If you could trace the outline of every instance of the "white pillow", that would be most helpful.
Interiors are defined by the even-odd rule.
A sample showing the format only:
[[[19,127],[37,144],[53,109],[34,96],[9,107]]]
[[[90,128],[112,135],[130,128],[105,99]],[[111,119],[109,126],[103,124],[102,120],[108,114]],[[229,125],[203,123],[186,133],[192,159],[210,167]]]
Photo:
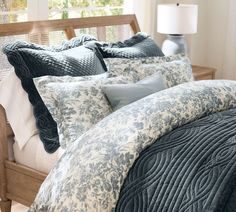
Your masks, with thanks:
[[[36,122],[35,118],[33,114],[33,108],[29,101],[27,93],[24,90],[21,85],[21,82],[14,72],[11,72],[0,84],[0,104],[5,108],[7,118],[11,126],[15,136],[15,140],[21,150],[22,150],[25,145],[31,137],[38,133],[36,126]]]

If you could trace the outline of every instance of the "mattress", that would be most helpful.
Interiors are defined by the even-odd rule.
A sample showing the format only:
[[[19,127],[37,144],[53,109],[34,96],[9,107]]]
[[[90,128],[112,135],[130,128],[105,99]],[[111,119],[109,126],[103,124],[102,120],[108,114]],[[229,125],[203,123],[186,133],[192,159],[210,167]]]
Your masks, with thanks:
[[[64,152],[64,150],[60,148],[54,153],[52,154],[47,153],[44,148],[42,143],[39,137],[39,135],[35,135],[30,138],[30,139],[26,144],[22,150],[21,151],[16,141],[13,145],[14,158],[16,162],[20,164],[45,173],[48,174],[52,168]]]

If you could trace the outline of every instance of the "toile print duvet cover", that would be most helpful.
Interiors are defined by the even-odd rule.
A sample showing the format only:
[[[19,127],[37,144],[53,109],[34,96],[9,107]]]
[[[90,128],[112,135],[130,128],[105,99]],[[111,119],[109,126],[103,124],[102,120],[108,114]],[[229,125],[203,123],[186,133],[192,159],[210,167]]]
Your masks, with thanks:
[[[54,212],[58,211],[69,212],[88,212],[135,211],[147,212],[155,211],[159,212],[188,211],[235,211],[236,179],[236,108],[236,81],[199,81],[182,84],[151,95],[118,110],[105,118],[71,144],[65,153],[43,183],[35,200],[29,211],[42,212]]]

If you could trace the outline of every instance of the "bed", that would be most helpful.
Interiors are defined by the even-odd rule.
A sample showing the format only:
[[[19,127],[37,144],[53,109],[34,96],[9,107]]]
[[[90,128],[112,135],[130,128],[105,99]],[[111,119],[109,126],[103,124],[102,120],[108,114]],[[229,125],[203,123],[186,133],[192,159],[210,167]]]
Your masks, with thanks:
[[[44,173],[8,160],[8,142],[9,138],[13,138],[14,134],[6,120],[4,109],[1,106],[0,124],[1,122],[0,145],[0,162],[1,166],[0,177],[1,211],[6,212],[11,210],[11,201],[13,200],[27,206],[31,205],[37,193],[40,186],[46,177],[47,175]],[[20,23],[10,24],[5,24],[0,26],[0,36],[7,36],[36,33],[40,32],[57,31],[64,30],[68,40],[76,36],[74,29],[100,27],[98,31],[100,30],[100,36],[104,37],[104,26],[123,25],[129,25],[135,34],[140,31],[135,15],[124,15],[122,16],[116,16],[100,17],[86,18],[63,20],[40,21]]]
[[[213,82],[209,81],[207,85],[203,81],[195,85],[189,84],[189,87],[196,98],[186,91],[185,87],[180,85],[177,93],[172,89],[173,94],[163,91],[162,95],[172,100],[166,103],[159,95],[150,97],[145,100],[138,102],[143,106],[142,110],[137,109],[139,103],[122,108],[108,118],[105,118],[108,123],[102,122],[96,127],[94,131],[88,132],[81,140],[86,143],[86,137],[92,140],[92,135],[101,140],[106,139],[99,136],[105,133],[106,137],[112,136],[109,130],[127,132],[123,128],[122,119],[127,120],[129,117],[131,121],[135,117],[140,118],[141,122],[149,128],[152,124],[145,118],[145,114],[149,114],[149,112],[158,110],[166,112],[164,108],[154,107],[157,103],[155,99],[163,101],[163,105],[168,104],[170,113],[174,116],[169,119],[173,121],[169,126],[165,124],[169,117],[166,118],[164,113],[160,118],[163,122],[160,129],[164,128],[166,133],[179,126],[174,120],[181,126],[205,115],[224,110],[230,109],[235,107],[235,102],[233,97],[235,94],[235,84],[232,82]],[[9,140],[15,135],[7,121],[4,109],[1,106],[0,123],[1,135],[0,142],[0,194],[1,200],[0,205],[3,212],[8,212],[11,208],[11,201],[13,200],[27,206],[32,204],[42,183],[44,182],[44,189],[54,190],[48,179],[45,183],[46,173],[29,167],[9,160]],[[64,30],[68,39],[70,39],[76,36],[74,29],[81,28],[85,28],[98,27],[98,37],[104,40],[104,26],[123,25],[129,25],[135,34],[140,31],[135,15],[124,15],[122,16],[100,17],[76,19],[31,22],[0,25],[0,36],[5,36],[23,34],[34,34],[38,32],[43,33],[50,31]],[[130,143],[132,147],[132,139],[141,136],[152,139],[143,146],[142,145],[136,146],[133,150],[129,145],[125,148],[121,149],[129,162],[141,152],[137,153],[141,149],[145,149],[138,161],[134,165],[125,182],[118,201],[118,192],[121,183],[115,188],[115,192],[111,194],[109,188],[106,194],[99,196],[100,200],[104,198],[104,201],[94,200],[90,195],[86,203],[81,202],[81,208],[87,207],[87,211],[93,211],[97,210],[104,211],[111,211],[117,202],[117,211],[135,211],[129,208],[136,204],[139,209],[145,211],[145,205],[139,204],[141,198],[145,198],[147,190],[140,191],[143,196],[138,196],[128,205],[126,199],[130,199],[130,191],[132,194],[140,188],[136,186],[137,171],[140,164],[150,163],[145,161],[147,155],[152,154],[153,150],[146,149],[155,139],[151,137],[158,131],[150,131],[146,134],[140,131],[141,134],[136,135],[126,135],[131,139]],[[37,202],[32,207],[31,211],[57,211],[59,210],[55,204],[50,204],[50,198],[43,192],[39,194]],[[175,111],[171,111],[171,107],[175,110],[174,104],[179,100],[172,97],[178,96],[179,92],[185,94],[184,101],[188,107],[181,103],[178,109],[182,111],[183,115],[176,121]],[[62,177],[69,177],[60,173],[60,169],[65,161],[65,156],[56,167],[54,172],[50,174],[49,178],[58,177],[59,184],[64,182]],[[157,135],[160,140],[160,145],[153,149],[161,148],[165,150],[171,147],[169,142],[165,148],[164,140],[170,138],[163,137],[163,142],[159,134]],[[109,122],[112,123],[113,118],[117,119],[117,129],[109,129]],[[222,115],[210,117],[211,123],[223,116],[227,117],[231,116],[226,113]],[[134,128],[133,132],[139,131],[139,124],[131,123],[130,129]],[[189,114],[184,112],[190,107],[193,111],[194,105],[198,110],[192,115],[192,110]],[[205,119],[200,123],[195,123],[190,126],[185,127],[191,131],[195,124],[204,125]],[[67,155],[70,161],[75,161],[86,171],[86,168],[72,157]],[[152,202],[150,211],[157,211],[156,205]],[[65,194],[60,203],[61,205],[64,199],[69,204],[76,204],[66,199]],[[137,182],[141,187],[145,188],[147,182]],[[129,148],[133,151],[138,151],[130,155],[126,152]],[[153,107],[149,107],[144,101],[153,102]],[[156,113],[151,114],[150,120],[155,120]],[[204,99],[206,102],[199,103],[204,93],[205,93]],[[128,109],[134,109],[135,114],[129,113]],[[152,72],[151,67],[147,67],[147,72]],[[178,211],[177,207],[172,206],[173,211]],[[162,185],[169,182],[162,179]],[[85,205],[93,201],[95,205]],[[51,168],[60,156],[52,163]],[[128,168],[124,165],[123,169],[127,171]],[[218,103],[213,105],[213,99]],[[174,131],[178,136],[180,135],[178,131]],[[104,125],[108,132],[104,132]],[[176,151],[169,155],[172,157]],[[154,165],[157,169],[156,164],[152,164],[147,167]],[[207,181],[204,177],[203,184]],[[197,100],[199,104],[193,104]],[[78,211],[75,207],[72,211]],[[188,195],[185,199],[190,200]],[[226,120],[230,123],[233,120]],[[173,205],[176,202],[169,202]],[[34,38],[34,36],[29,36],[29,38]],[[204,110],[199,110],[202,106]],[[113,136],[109,138],[113,141]],[[71,162],[71,167],[75,165]],[[14,152],[18,151],[15,147]],[[39,79],[38,84],[42,82]],[[131,166],[133,162],[128,163]],[[165,135],[163,131],[161,135]],[[99,146],[95,148],[103,148]],[[86,152],[86,148],[82,151]],[[55,195],[55,199],[59,198]],[[162,205],[162,209],[166,207]],[[158,211],[162,211],[159,207]],[[221,123],[223,128],[224,123]],[[180,157],[180,160],[185,159]],[[93,176],[88,176],[92,179]],[[60,189],[56,186],[55,189]],[[64,194],[67,191],[63,190]],[[122,64],[123,60],[118,66]],[[193,69],[197,68],[195,65]],[[76,152],[78,150],[72,149]],[[93,164],[87,164],[89,165],[93,166]],[[229,181],[231,182],[233,186],[233,181]],[[86,198],[82,196],[81,199]],[[48,171],[50,168],[46,168]],[[158,201],[162,201],[160,198]],[[201,88],[199,92],[199,87]],[[146,171],[142,168],[140,169]]]

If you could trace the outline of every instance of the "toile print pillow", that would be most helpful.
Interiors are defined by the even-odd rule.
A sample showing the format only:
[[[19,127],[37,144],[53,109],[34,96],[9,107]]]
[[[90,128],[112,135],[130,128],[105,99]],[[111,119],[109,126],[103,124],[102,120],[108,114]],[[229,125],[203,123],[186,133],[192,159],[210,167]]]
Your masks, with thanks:
[[[162,63],[158,64],[143,64],[139,67],[138,72],[138,76],[142,79],[155,73],[161,73],[168,88],[171,87],[188,82],[192,81],[194,80],[192,72],[192,68],[189,59],[184,59],[175,61]]]
[[[105,95],[102,91],[102,85],[108,84],[119,83],[131,83],[134,81],[130,79],[132,78],[127,79],[124,77],[108,78],[106,79],[102,78],[94,80],[88,80],[88,77],[78,77],[74,78],[70,77],[66,77],[44,76],[46,77],[35,78],[34,81],[36,87],[44,102],[57,124],[59,136],[59,140],[61,147],[65,149],[65,148],[93,126],[95,124],[111,113],[112,111],[111,107],[105,96]]]
[[[178,54],[174,55],[161,57],[157,56],[157,57],[134,58],[133,59],[119,58],[108,58],[104,59],[107,69],[108,78],[109,77],[114,77],[124,75],[129,75],[137,69],[137,67],[141,66],[141,64],[157,64],[161,63],[170,62],[178,60],[183,60],[181,59],[186,58],[186,56],[182,54]]]
[[[190,61],[186,56],[180,54],[176,55],[162,57],[149,57],[145,58],[131,59],[113,58],[105,59],[108,71],[108,77],[124,76],[133,78],[137,81],[144,79],[144,78],[153,74],[157,72],[161,73],[165,80],[167,86],[170,87],[186,82],[193,81],[192,69]]]

